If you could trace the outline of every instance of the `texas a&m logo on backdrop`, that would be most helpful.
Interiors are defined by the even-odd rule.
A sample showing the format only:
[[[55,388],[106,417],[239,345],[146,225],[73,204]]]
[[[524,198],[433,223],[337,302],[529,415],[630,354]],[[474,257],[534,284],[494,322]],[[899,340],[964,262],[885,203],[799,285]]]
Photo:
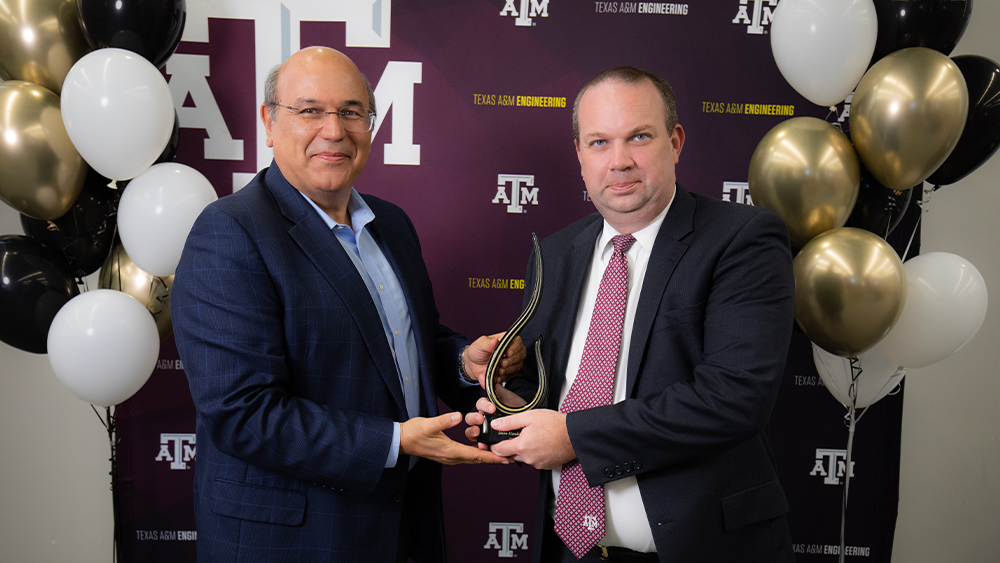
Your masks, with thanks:
[[[746,182],[724,182],[723,185],[721,200],[726,201],[730,201],[749,205],[753,205],[748,183]]]
[[[822,476],[824,485],[840,485],[842,476],[843,478],[847,470],[846,464],[847,450],[817,448],[815,463],[810,474],[812,476]],[[856,464],[853,460],[850,465],[850,477],[855,477],[854,469]]]
[[[520,26],[534,26],[533,17],[548,17],[548,10],[549,0],[514,0],[505,0],[505,4],[500,14],[502,16],[508,16],[515,17],[515,25]]]
[[[498,174],[497,191],[491,203],[496,204],[502,203],[507,205],[507,212],[514,214],[526,213],[525,205],[538,205],[538,192],[539,188],[534,186],[534,175],[504,174]],[[507,185],[510,185],[510,196],[508,197]]]
[[[185,470],[190,468],[187,462],[194,462],[196,454],[196,434],[190,433],[160,433],[160,447],[157,455],[153,460],[170,462],[170,470]]]
[[[516,556],[513,550],[528,550],[528,534],[523,533],[524,527],[524,523],[511,523],[507,522],[497,523],[491,522],[489,525],[489,536],[487,542],[484,546],[485,549],[499,550],[498,556],[501,558],[512,558]]]
[[[766,34],[765,26],[769,25],[773,18],[773,12],[779,0],[739,0],[738,12],[732,21],[733,24],[747,25],[747,34]]]

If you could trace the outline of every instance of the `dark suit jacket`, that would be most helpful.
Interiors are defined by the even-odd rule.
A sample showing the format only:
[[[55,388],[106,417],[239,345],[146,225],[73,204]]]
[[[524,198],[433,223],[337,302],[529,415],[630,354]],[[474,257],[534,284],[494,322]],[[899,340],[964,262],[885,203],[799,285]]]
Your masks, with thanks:
[[[395,561],[401,520],[405,515],[418,544],[411,543],[410,555],[419,560],[444,560],[439,465],[423,460],[408,472],[409,457],[401,454],[394,469],[384,469],[392,435],[392,422],[408,419],[398,375],[377,311],[362,278],[331,230],[273,164],[237,193],[220,199],[201,214],[188,237],[172,290],[172,317],[176,339],[197,411],[197,449],[195,500],[199,562],[358,561]],[[436,416],[436,394],[451,406],[467,411],[479,395],[478,387],[460,387],[457,360],[466,339],[440,325],[431,286],[413,226],[400,208],[372,196],[363,196],[377,217],[368,226],[398,277],[406,297],[418,348],[423,414]]]
[[[649,260],[634,321],[627,370],[627,399],[621,403],[568,414],[567,425],[571,440],[591,487],[635,475],[658,552],[662,562],[794,561],[784,515],[788,510],[764,431],[778,391],[792,331],[794,286],[787,230],[780,218],[766,210],[691,194],[679,188],[658,234]],[[544,284],[539,310],[521,334],[528,349],[541,334],[545,367],[550,379],[549,407],[557,410],[583,285],[604,219],[595,213],[543,240]],[[551,494],[550,472],[542,472],[538,522],[542,522]],[[534,542],[536,563],[543,532],[537,529]],[[533,261],[529,261],[528,288],[533,280]]]

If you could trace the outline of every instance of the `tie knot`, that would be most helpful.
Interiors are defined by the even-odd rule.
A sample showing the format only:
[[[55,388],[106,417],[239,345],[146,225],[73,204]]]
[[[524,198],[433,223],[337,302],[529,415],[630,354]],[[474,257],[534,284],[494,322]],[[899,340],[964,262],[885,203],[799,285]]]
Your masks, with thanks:
[[[612,238],[612,242],[614,246],[615,252],[623,254],[627,252],[636,239],[630,234],[626,235],[618,235]]]

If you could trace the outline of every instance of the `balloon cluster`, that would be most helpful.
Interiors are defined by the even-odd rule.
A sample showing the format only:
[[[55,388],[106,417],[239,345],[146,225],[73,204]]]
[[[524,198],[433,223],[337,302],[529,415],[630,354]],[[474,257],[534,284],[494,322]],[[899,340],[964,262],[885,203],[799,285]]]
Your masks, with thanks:
[[[792,118],[777,125],[761,140],[750,161],[749,184],[753,201],[774,211],[788,224],[792,245],[801,249],[794,259],[796,322],[813,343],[816,367],[831,393],[850,410],[869,406],[896,387],[906,368],[922,367],[943,360],[969,342],[983,322],[988,303],[983,276],[967,260],[949,253],[928,253],[903,263],[884,239],[898,225],[911,199],[912,189],[928,181],[940,186],[956,182],[988,160],[1000,145],[1000,113],[995,108],[1000,95],[1000,66],[975,54],[948,58],[968,24],[972,0],[931,0],[920,2],[881,0],[782,0],[773,14],[771,46],[778,69],[795,90],[816,105],[831,106],[847,99],[852,93],[848,137],[832,124],[811,117]]]
[[[185,0],[36,0],[8,4],[0,25],[0,104],[5,110],[0,117],[0,200],[20,212],[25,235],[0,235],[0,341],[32,353],[47,353],[56,375],[75,395],[98,406],[119,404],[139,390],[154,370],[161,339],[170,335],[169,290],[186,236],[199,212],[217,197],[212,185],[197,170],[172,162],[179,140],[179,123],[167,83],[160,70],[180,42],[186,16]],[[81,279],[100,269],[99,289],[80,294]]]

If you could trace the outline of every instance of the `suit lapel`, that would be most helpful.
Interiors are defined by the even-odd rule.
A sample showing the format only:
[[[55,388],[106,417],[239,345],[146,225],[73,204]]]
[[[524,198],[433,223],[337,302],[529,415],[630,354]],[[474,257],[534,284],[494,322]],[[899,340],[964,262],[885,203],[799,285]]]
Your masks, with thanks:
[[[678,263],[688,248],[687,244],[680,241],[693,230],[693,218],[695,210],[695,202],[693,197],[678,185],[676,189],[676,195],[656,237],[648,263],[633,323],[627,370],[627,380],[626,397],[631,397],[637,381],[639,368],[649,337],[651,328],[671,276]]]
[[[551,357],[546,368],[550,378],[549,402],[553,409],[557,409],[562,386],[566,381],[565,377],[576,318],[580,303],[585,280],[587,276],[596,241],[603,229],[603,221],[599,215],[595,214],[595,221],[583,229],[574,239],[567,252],[558,257],[550,275],[548,262],[543,263],[546,269],[545,277],[563,285],[555,287],[551,286],[547,290],[557,292],[560,297],[554,300],[553,311],[552,341],[565,343],[557,357]],[[545,336],[543,333],[543,350],[545,347]],[[557,373],[560,377],[551,377]],[[575,314],[567,314],[570,310]]]
[[[268,171],[265,184],[273,195],[283,215],[295,224],[287,232],[340,297],[349,310],[382,377],[400,409],[406,411],[405,402],[398,375],[379,315],[365,284],[349,256],[326,224],[296,190],[281,177],[274,164]]]

